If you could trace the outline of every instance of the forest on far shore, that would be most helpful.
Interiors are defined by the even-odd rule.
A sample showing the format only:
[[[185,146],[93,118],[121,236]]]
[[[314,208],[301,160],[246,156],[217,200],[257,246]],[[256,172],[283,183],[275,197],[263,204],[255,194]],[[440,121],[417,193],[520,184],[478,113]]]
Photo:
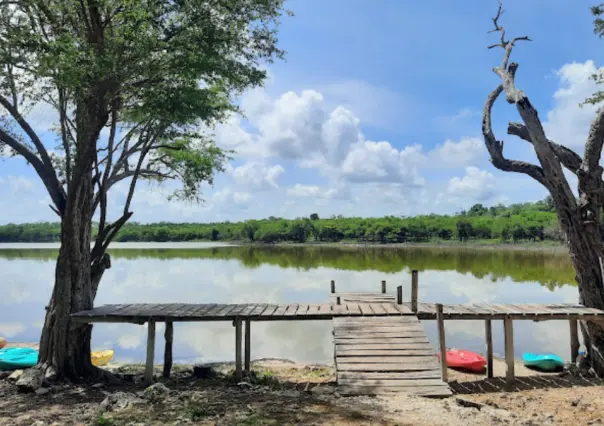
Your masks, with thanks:
[[[434,214],[411,217],[388,216],[379,218],[366,218],[333,216],[329,218],[320,218],[318,214],[312,214],[307,218],[285,219],[272,216],[266,219],[239,222],[201,223],[171,223],[165,222],[145,224],[131,223],[124,226],[114,241],[124,242],[235,241],[270,243],[290,242],[294,243],[315,242],[335,242],[346,241],[368,243],[413,243],[450,240],[463,242],[473,240],[498,240],[502,242],[549,241],[563,241],[551,198],[547,197],[543,201],[486,207],[481,204],[475,204],[469,209],[453,215],[440,215]],[[50,242],[59,241],[60,223],[41,222],[43,223],[9,224],[0,226],[0,242]]]

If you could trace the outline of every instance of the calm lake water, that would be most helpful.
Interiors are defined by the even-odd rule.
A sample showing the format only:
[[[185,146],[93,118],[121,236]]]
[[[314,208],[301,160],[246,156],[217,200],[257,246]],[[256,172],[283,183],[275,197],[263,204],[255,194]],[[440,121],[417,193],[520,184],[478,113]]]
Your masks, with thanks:
[[[95,305],[110,303],[242,303],[252,302],[285,303],[323,303],[328,300],[331,280],[336,280],[337,291],[379,291],[381,280],[387,280],[388,292],[395,293],[397,286],[403,284],[405,300],[410,296],[411,269],[419,269],[419,301],[451,303],[575,303],[578,297],[573,270],[566,254],[529,251],[407,248],[366,249],[315,247],[243,247],[196,243],[156,244],[113,244],[111,252],[114,266],[104,274]],[[0,245],[0,335],[11,341],[38,342],[44,314],[52,289],[57,245],[51,244]],[[331,363],[333,359],[331,321],[252,323],[252,358],[277,357],[303,362]],[[174,357],[177,362],[234,360],[234,328],[226,323],[188,323],[175,325]],[[527,351],[551,351],[565,358],[569,356],[568,324],[564,321],[541,322],[516,321],[514,332],[516,357]],[[145,354],[146,327],[121,324],[100,324],[94,326],[93,343],[94,348],[115,348],[117,362],[143,361]],[[484,352],[484,324],[480,321],[446,321],[447,346]],[[503,323],[495,322],[493,327],[495,353],[503,354]],[[436,344],[436,328],[433,321],[424,321],[429,340]],[[156,355],[160,361],[163,356],[163,325],[159,326]]]

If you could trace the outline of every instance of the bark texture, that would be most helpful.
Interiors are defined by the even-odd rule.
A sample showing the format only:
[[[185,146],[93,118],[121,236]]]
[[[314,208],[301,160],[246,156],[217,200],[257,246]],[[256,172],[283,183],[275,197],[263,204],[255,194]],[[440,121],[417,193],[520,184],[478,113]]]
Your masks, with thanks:
[[[579,291],[579,302],[585,306],[604,310],[604,270],[602,237],[600,231],[600,217],[604,196],[604,185],[600,160],[604,138],[604,109],[600,109],[592,124],[583,158],[570,149],[548,139],[536,109],[524,92],[515,86],[515,76],[519,65],[508,60],[517,41],[529,41],[529,37],[520,37],[506,41],[504,28],[498,23],[503,10],[500,4],[497,14],[493,19],[494,27],[493,32],[500,32],[500,42],[488,48],[500,47],[505,51],[501,65],[492,70],[501,78],[501,83],[487,98],[483,111],[482,133],[493,164],[500,170],[526,174],[542,184],[551,195],[562,230],[565,234],[570,256],[575,270]],[[523,123],[509,123],[508,134],[515,135],[533,145],[539,165],[505,158],[503,151],[503,142],[496,139],[492,129],[491,120],[492,106],[503,92],[509,104],[515,105]],[[589,361],[594,369],[600,376],[604,376],[604,327],[599,323],[583,321],[581,325]],[[563,172],[564,167],[578,178],[577,196],[572,190]]]

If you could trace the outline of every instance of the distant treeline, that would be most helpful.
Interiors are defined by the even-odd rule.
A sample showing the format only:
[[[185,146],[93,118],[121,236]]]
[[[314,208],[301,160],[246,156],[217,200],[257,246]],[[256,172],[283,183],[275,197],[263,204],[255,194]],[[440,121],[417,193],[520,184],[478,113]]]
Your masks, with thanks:
[[[387,243],[426,242],[438,240],[499,240],[503,242],[540,241],[562,241],[562,236],[550,197],[538,202],[486,207],[481,204],[476,204],[466,211],[453,215],[425,215],[413,217],[388,216],[380,218],[365,218],[334,216],[326,219],[314,214],[307,218],[287,219],[272,217],[266,219],[241,222],[197,223],[170,223],[164,222],[148,224],[131,223],[126,225],[116,237],[116,241],[124,242],[209,241],[243,241],[269,243],[288,242],[296,243],[354,241],[368,243]],[[59,223],[32,223],[28,224],[11,224],[0,226],[0,242],[51,242],[59,240],[60,228]]]

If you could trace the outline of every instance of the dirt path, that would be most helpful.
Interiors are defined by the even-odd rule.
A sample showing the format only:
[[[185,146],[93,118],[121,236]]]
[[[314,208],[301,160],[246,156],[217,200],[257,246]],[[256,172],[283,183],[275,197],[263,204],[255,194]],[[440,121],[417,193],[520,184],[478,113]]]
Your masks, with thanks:
[[[46,388],[41,394],[18,394],[15,384],[6,379],[0,381],[0,425],[68,425],[85,424],[98,426],[123,425],[347,425],[486,425],[497,424],[520,425],[578,425],[601,424],[604,411],[604,389],[599,381],[572,376],[540,375],[528,370],[512,392],[504,393],[502,377],[487,380],[482,376],[450,372],[451,386],[458,393],[450,398],[439,400],[397,394],[386,397],[339,397],[333,368],[329,366],[307,366],[275,360],[253,362],[254,376],[242,384],[232,380],[232,365],[220,364],[196,371],[199,377],[193,377],[191,366],[176,366],[173,378],[148,388],[140,383],[143,367],[130,365],[110,367],[122,374],[130,382],[117,386],[89,385],[85,386],[65,385]],[[504,362],[495,360],[496,374],[504,372]],[[522,365],[517,365],[518,376],[524,373]]]

